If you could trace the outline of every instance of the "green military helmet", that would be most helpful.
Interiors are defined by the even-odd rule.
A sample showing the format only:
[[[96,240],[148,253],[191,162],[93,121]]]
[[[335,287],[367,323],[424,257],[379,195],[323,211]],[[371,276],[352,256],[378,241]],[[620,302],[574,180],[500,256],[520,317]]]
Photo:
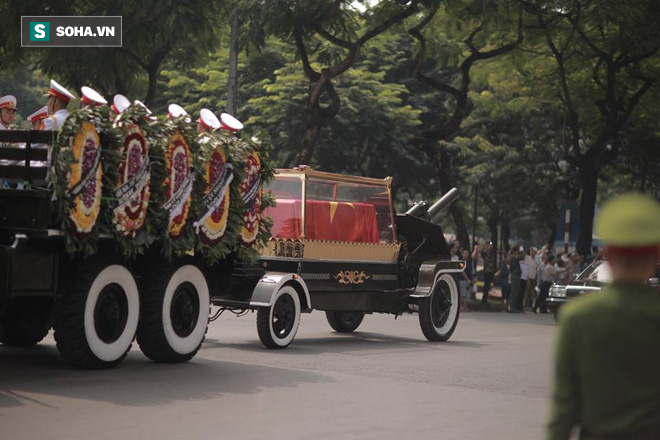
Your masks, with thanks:
[[[614,198],[606,203],[596,219],[595,230],[596,235],[607,245],[625,247],[640,247],[660,245],[660,203],[647,196],[637,193],[629,193]]]

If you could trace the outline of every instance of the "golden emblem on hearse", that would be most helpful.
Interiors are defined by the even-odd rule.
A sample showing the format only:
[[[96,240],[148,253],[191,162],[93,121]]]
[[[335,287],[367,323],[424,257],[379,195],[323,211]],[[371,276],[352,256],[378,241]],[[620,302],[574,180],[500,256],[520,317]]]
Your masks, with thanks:
[[[363,284],[367,280],[371,278],[363,271],[357,272],[359,271],[340,271],[334,278],[341,284]]]

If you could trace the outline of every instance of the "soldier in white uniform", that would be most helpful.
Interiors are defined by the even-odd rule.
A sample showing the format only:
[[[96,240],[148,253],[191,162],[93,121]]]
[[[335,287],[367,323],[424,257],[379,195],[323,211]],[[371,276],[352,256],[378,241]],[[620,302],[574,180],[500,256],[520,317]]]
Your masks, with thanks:
[[[216,115],[208,109],[204,108],[200,111],[200,116],[198,120],[198,133],[208,132],[212,132],[220,128],[221,124]]]
[[[227,131],[233,135],[236,135],[239,131],[243,129],[243,124],[237,119],[233,116],[227,113],[222,113],[220,118],[221,126],[223,130]]]
[[[60,130],[62,127],[68,115],[66,108],[69,102],[76,97],[54,80],[50,80],[50,88],[46,96],[48,97],[47,104],[49,116],[44,122],[44,130]]]
[[[16,110],[16,98],[11,95],[7,95],[0,98],[0,130],[7,130],[11,129],[10,127],[13,123]]]
[[[43,130],[44,121],[48,116],[48,110],[46,105],[29,116],[28,115],[27,119],[32,125],[32,130]]]
[[[0,130],[13,130],[13,125],[14,117],[16,110],[16,98],[11,95],[7,95],[0,98]],[[10,183],[2,179],[0,179],[0,188],[8,188]],[[4,160],[0,160],[0,164],[5,165],[12,164],[13,162]],[[0,147],[18,146],[15,144],[6,144],[0,143]]]
[[[93,107],[104,105],[107,105],[107,101],[102,95],[91,88],[84,85],[81,89],[82,96],[81,100],[83,105]]]

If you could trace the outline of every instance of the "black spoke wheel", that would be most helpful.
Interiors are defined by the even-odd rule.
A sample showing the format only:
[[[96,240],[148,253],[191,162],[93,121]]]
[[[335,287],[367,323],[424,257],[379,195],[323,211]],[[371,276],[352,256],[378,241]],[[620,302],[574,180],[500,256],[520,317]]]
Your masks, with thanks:
[[[457,325],[460,312],[460,304],[457,286],[453,277],[449,274],[440,274],[437,277],[430,296],[422,299],[419,305],[419,313],[420,325],[424,335],[429,341],[447,341],[453,333]]]
[[[128,317],[128,301],[125,292],[119,284],[115,283],[111,283],[103,288],[98,298],[94,311],[94,324],[97,335],[104,342],[109,344],[117,341],[125,329]]]
[[[193,358],[200,348],[205,336],[208,326],[210,299],[208,284],[205,276],[198,266],[198,262],[192,258],[187,257],[176,259],[171,262],[155,261],[152,267],[146,270],[142,278],[142,314],[137,333],[137,340],[141,350],[148,358],[156,362],[171,363],[185,362]]]
[[[300,299],[296,290],[291,285],[286,285],[276,292],[271,306],[260,308],[257,314],[257,328],[260,340],[265,347],[272,349],[281,349],[287,347],[293,340],[297,332],[300,320],[301,308]]]
[[[441,327],[446,323],[451,311],[452,302],[451,299],[451,295],[449,287],[444,281],[437,284],[431,298],[431,318],[435,327]]]
[[[99,254],[88,259],[75,262],[74,269],[64,277],[59,287],[53,325],[55,338],[59,352],[68,363],[76,367],[86,369],[99,369],[113,367],[123,360],[130,348],[136,332],[140,313],[139,294],[136,282],[130,270],[115,256],[105,256]]]
[[[326,311],[326,317],[331,327],[336,331],[340,333],[349,333],[355,331],[360,326],[366,313],[357,311]]]
[[[199,296],[197,291],[192,283],[185,282],[178,286],[173,295],[170,313],[170,317],[174,332],[179,336],[184,338],[189,336],[193,331],[197,324],[200,309]]]
[[[290,295],[282,295],[277,300],[273,308],[272,320],[271,324],[275,333],[278,338],[284,338],[289,335],[293,327],[295,319],[295,307],[293,299]]]

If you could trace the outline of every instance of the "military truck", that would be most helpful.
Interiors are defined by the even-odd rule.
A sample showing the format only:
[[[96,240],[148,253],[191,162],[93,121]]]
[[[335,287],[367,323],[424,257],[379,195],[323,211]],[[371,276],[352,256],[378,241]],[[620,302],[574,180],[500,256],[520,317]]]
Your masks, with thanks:
[[[147,144],[145,130],[158,124],[138,108],[131,118],[116,116],[113,130],[123,133],[119,144],[113,143],[101,111],[81,110],[69,116],[62,131],[0,131],[0,329],[0,343],[13,346],[37,345],[53,328],[57,348],[64,359],[74,367],[86,369],[110,368],[122,362],[135,339],[143,353],[153,361],[171,363],[188,361],[196,355],[207,331],[212,293],[241,285],[242,270],[238,267],[237,283],[232,276],[235,258],[246,253],[266,228],[261,222],[263,168],[257,150],[241,145],[244,161],[231,163],[220,138],[209,133],[201,137],[192,129],[199,151],[192,151],[180,130],[162,143],[160,152]],[[109,181],[116,182],[109,198],[106,186]],[[160,201],[157,212],[150,209],[156,199]],[[227,245],[230,233],[235,245]],[[206,154],[205,162],[194,161]],[[105,220],[105,229],[97,226]]]

